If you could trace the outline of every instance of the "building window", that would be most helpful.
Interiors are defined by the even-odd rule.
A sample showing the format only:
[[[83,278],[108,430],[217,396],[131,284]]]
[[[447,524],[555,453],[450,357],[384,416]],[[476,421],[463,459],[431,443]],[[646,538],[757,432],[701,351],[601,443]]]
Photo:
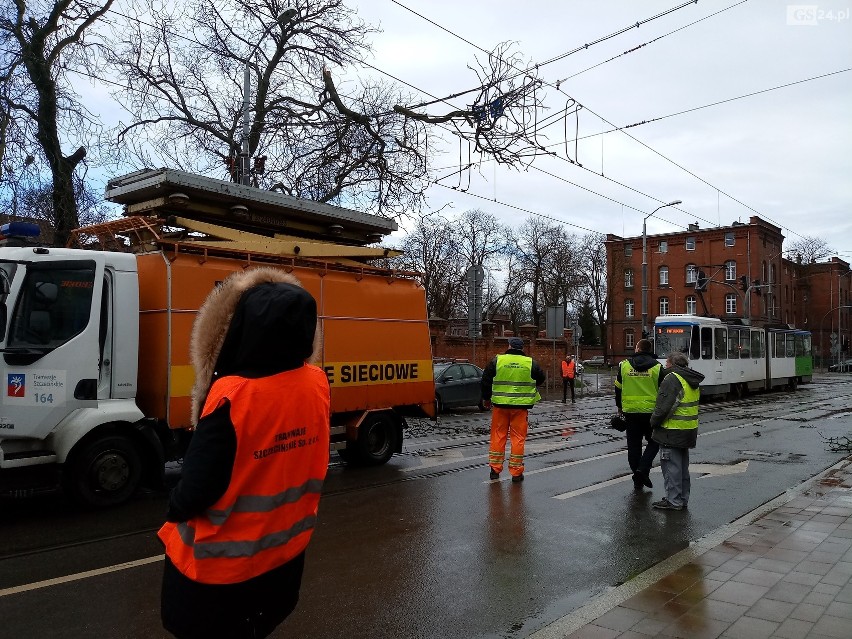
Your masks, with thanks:
[[[725,277],[726,281],[732,281],[736,280],[736,262],[733,260],[729,260],[725,262]]]
[[[628,319],[634,317],[635,308],[635,304],[633,299],[625,299],[625,315]]]
[[[697,276],[698,270],[696,264],[688,264],[686,267],[686,284],[694,284],[697,280]]]
[[[624,334],[625,342],[625,349],[631,349],[635,348],[635,340],[634,331],[631,329],[627,329]]]
[[[625,257],[631,257],[632,255],[632,244],[625,244],[624,247],[624,253]]]
[[[669,298],[665,297],[661,297],[659,300],[659,315],[665,315],[669,314]]]
[[[686,240],[685,247],[687,251],[694,251],[696,247],[696,238],[694,237],[687,237]]]
[[[687,296],[685,300],[685,307],[686,313],[695,315],[697,310],[697,300],[695,296]]]
[[[632,269],[626,269],[624,273],[624,282],[626,288],[631,288],[634,286],[633,279],[633,273]]]
[[[737,299],[736,294],[732,293],[728,293],[725,298],[725,310],[727,314],[732,315],[737,313]]]
[[[662,253],[667,253],[668,249],[668,244],[666,240],[661,240],[659,243],[659,252]]]
[[[725,235],[725,246],[727,247],[731,247],[735,245],[735,237],[733,232],[727,232]]]
[[[668,286],[669,282],[669,274],[667,266],[661,266],[659,269],[659,282],[660,286]]]

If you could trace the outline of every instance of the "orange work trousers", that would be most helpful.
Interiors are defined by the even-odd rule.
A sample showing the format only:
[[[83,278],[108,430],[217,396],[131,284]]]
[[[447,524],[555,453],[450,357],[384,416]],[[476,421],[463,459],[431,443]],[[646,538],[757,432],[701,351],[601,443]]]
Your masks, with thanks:
[[[492,470],[498,473],[502,472],[504,461],[507,436],[511,438],[511,448],[509,462],[509,471],[512,476],[522,475],[524,471],[524,465],[523,461],[526,437],[528,432],[528,410],[524,409],[503,408],[495,406],[492,410],[491,433],[489,453],[489,464]]]

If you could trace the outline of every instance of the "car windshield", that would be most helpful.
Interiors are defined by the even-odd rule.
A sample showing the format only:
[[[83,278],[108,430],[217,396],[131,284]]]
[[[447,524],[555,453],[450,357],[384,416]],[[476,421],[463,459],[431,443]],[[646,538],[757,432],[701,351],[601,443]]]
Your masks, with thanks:
[[[450,364],[441,364],[433,366],[433,373],[434,379],[438,380],[448,368]]]

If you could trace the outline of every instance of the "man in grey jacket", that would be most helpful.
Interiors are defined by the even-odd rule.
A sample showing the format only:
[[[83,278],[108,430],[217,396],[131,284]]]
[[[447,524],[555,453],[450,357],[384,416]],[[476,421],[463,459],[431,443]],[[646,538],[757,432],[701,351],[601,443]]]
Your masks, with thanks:
[[[667,357],[665,374],[661,383],[654,410],[651,416],[652,438],[661,446],[660,457],[666,497],[652,504],[654,508],[669,510],[681,510],[687,506],[690,494],[689,449],[696,447],[698,428],[698,407],[700,394],[699,386],[705,375],[689,368],[687,356],[680,352],[674,352]]]

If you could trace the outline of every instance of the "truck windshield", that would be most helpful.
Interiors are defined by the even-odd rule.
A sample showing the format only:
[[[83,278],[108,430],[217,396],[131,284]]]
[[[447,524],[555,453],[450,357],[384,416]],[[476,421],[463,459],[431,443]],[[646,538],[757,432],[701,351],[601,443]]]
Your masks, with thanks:
[[[655,328],[655,354],[660,359],[664,359],[674,352],[689,353],[691,330],[690,325],[657,325]]]
[[[56,348],[82,332],[90,319],[95,270],[94,263],[78,263],[29,266],[11,319],[7,347],[23,347]]]

